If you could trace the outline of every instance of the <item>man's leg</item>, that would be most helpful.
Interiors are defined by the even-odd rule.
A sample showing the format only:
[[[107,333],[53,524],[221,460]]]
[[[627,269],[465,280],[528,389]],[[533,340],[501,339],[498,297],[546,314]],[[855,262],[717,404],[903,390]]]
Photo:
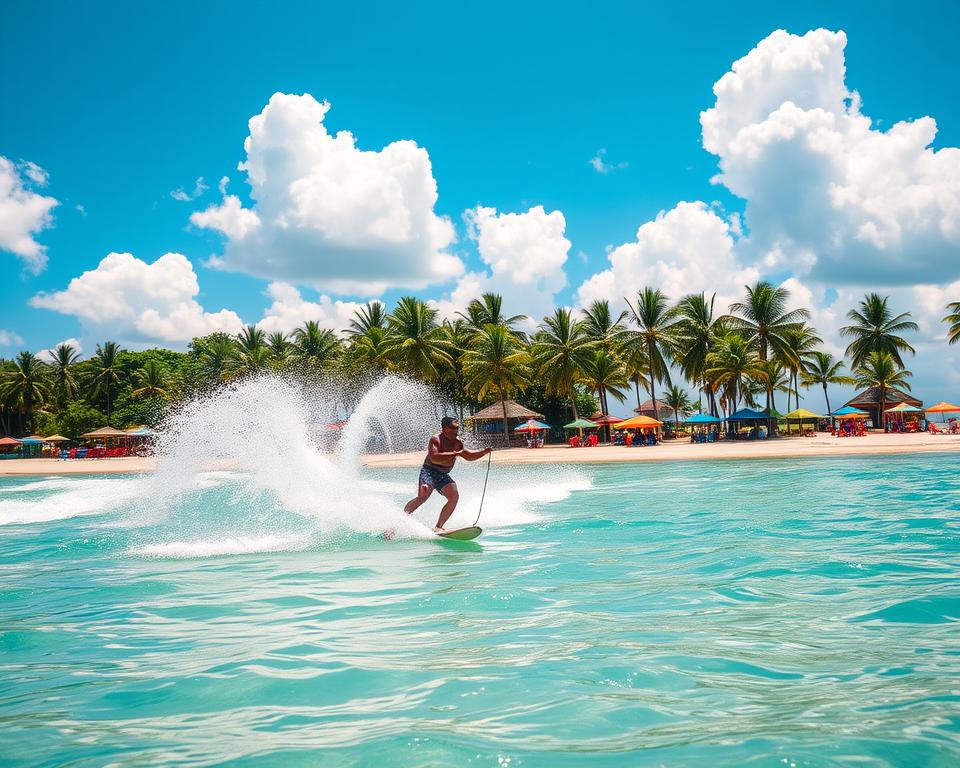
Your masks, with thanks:
[[[443,487],[440,492],[447,500],[440,514],[437,525],[437,529],[442,529],[456,508],[459,498],[458,490],[455,482],[451,482]]]
[[[427,500],[433,491],[433,487],[425,483],[421,483],[418,488],[418,494],[405,505],[404,510],[407,514],[411,514],[413,512]]]

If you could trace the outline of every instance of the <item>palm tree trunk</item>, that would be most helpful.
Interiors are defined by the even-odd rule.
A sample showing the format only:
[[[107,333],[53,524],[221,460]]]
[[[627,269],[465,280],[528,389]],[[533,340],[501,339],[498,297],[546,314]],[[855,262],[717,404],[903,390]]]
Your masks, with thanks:
[[[506,448],[510,446],[508,422],[504,395],[501,389],[498,387],[498,393],[500,398],[500,402],[502,410],[503,423],[504,435],[506,443]]]
[[[879,413],[880,424],[879,426],[882,431],[886,432],[884,415],[885,407],[885,388],[882,384],[880,387],[880,401],[878,409]]]
[[[639,382],[639,375],[634,376],[634,380],[636,392],[637,402],[637,410],[639,411],[641,404]]]
[[[653,343],[648,341],[648,353],[649,365],[650,381],[649,379],[651,397],[654,415],[654,419],[658,419],[658,413],[657,402],[655,394],[655,386],[653,366],[654,366],[653,358]]]
[[[575,422],[579,417],[577,409],[575,387],[571,382],[570,389],[570,395],[572,406],[573,416]]]

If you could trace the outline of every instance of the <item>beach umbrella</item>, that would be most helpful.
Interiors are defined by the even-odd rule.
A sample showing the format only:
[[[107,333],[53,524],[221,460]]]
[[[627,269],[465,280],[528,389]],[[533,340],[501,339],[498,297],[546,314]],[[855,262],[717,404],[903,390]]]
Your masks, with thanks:
[[[802,426],[802,422],[806,420],[818,420],[822,418],[821,416],[803,408],[798,408],[785,415],[788,425],[790,420],[797,420]]]
[[[43,439],[45,442],[50,443],[64,442],[69,441],[69,438],[57,434],[55,435],[44,438]]]
[[[0,438],[0,447],[15,447],[20,445],[20,441],[14,438],[8,437]]]
[[[939,413],[943,414],[942,421],[946,421],[945,413],[960,413],[960,407],[949,403],[945,401],[942,401],[930,407],[925,409],[926,413]]]
[[[532,432],[549,430],[551,427],[535,419],[529,419],[528,421],[517,427],[512,431],[519,432]]]
[[[564,429],[578,429],[582,439],[582,432],[584,428],[595,428],[597,425],[593,422],[581,417],[565,425],[564,424]]]
[[[81,435],[82,438],[124,438],[129,437],[128,433],[108,426]]]
[[[591,418],[591,421],[598,426],[607,426],[607,440],[610,441],[610,431],[611,425],[619,423],[623,418],[609,415],[602,415],[595,418]]]
[[[648,416],[639,415],[620,422],[616,425],[618,429],[652,428],[662,426],[663,422]]]
[[[684,420],[686,424],[713,424],[721,422],[721,418],[708,414],[698,413]]]
[[[844,418],[853,418],[857,419],[866,418],[870,416],[867,412],[848,406],[844,407],[830,414],[835,417]]]

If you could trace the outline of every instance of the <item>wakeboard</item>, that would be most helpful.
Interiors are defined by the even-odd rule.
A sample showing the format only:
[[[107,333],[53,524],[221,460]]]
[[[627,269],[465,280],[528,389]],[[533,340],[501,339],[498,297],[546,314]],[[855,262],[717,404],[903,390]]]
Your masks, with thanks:
[[[436,532],[437,537],[449,540],[465,541],[475,539],[482,533],[482,529],[476,525],[462,528],[447,530]]]

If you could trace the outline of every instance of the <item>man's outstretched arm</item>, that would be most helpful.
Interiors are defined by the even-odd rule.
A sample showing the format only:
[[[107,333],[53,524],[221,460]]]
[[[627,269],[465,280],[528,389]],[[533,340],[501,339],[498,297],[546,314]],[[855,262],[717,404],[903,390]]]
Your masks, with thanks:
[[[487,447],[478,451],[472,451],[465,449],[459,450],[459,455],[463,458],[469,461],[473,461],[483,457],[492,452],[492,447]]]

